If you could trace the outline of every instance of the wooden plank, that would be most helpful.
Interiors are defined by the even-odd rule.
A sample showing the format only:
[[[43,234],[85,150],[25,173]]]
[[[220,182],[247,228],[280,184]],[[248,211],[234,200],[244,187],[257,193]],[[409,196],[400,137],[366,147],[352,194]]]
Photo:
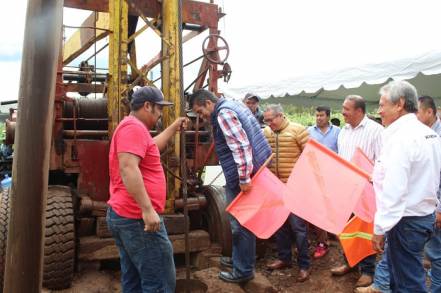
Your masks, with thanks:
[[[119,252],[114,242],[113,238],[99,238],[95,236],[89,236],[87,237],[80,237],[79,244],[79,252],[78,256],[80,260],[90,261],[94,260],[119,259]],[[201,230],[194,230],[189,233],[190,252],[196,252],[204,250],[210,247],[210,241],[208,232]],[[170,235],[169,238],[173,246],[174,254],[181,254],[185,252],[185,247],[184,234],[180,234],[178,235]]]
[[[109,13],[100,12],[96,13],[94,12],[82,23],[81,27],[86,27],[78,29],[64,45],[63,50],[63,64],[66,65],[68,64],[88,49],[96,42],[101,39],[105,37],[109,34]],[[98,30],[91,29],[96,26]],[[95,20],[95,16],[97,16],[96,23]]]
[[[163,215],[164,223],[165,226],[168,234],[170,235],[181,234],[185,233],[184,216],[183,214],[173,214],[169,215]]]
[[[96,235],[100,238],[109,238],[113,236],[107,226],[106,217],[97,217],[96,220]]]

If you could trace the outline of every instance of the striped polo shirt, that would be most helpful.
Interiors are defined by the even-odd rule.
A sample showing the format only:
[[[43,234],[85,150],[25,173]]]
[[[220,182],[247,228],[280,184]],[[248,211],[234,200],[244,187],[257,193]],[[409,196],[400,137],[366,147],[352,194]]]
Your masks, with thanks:
[[[346,124],[339,133],[338,140],[338,154],[346,160],[351,161],[353,154],[358,146],[369,158],[373,163],[377,157],[378,158],[382,145],[382,141],[381,134],[383,130],[383,126],[365,116],[361,122],[356,127],[352,127],[350,124]]]

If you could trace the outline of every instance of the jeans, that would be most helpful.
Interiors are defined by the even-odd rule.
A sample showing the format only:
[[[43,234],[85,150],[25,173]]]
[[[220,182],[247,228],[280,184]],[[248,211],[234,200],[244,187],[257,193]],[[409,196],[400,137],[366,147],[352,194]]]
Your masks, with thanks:
[[[430,238],[425,247],[425,251],[426,255],[431,262],[431,293],[441,293],[441,229],[435,228],[434,234]]]
[[[255,262],[256,252],[256,240],[255,235],[246,228],[241,225],[234,217],[229,214],[228,217],[229,217],[232,233],[232,252],[233,274],[234,276],[239,278],[252,276],[254,273]],[[229,205],[240,192],[239,186],[232,188],[227,185],[225,188],[226,194],[227,205]]]
[[[292,242],[291,231],[294,233],[296,241],[296,246],[298,251],[298,255],[297,260],[299,268],[305,270],[309,269],[310,265],[310,258],[308,249],[307,232],[307,225],[305,221],[301,218],[291,213],[290,215],[285,223],[276,233],[276,241],[278,252],[278,258],[286,263],[292,263]]]
[[[426,276],[423,266],[423,253],[425,244],[433,232],[435,219],[434,214],[418,217],[417,216],[403,217],[386,235],[388,243],[387,252],[387,259],[390,276],[390,287],[393,292],[410,292],[414,293],[421,292],[427,292],[425,281]]]
[[[384,252],[380,261],[377,265],[375,271],[374,281],[373,286],[377,289],[378,289],[383,293],[388,293],[392,292],[390,289],[390,277],[387,259],[387,249],[388,245],[386,239],[385,243]]]
[[[119,250],[120,257],[122,293],[145,293],[150,292],[171,293],[175,292],[175,286],[176,280],[172,246],[167,234],[162,218],[159,232],[148,232],[144,231],[144,223],[142,219],[130,219],[119,216],[110,208],[107,209],[107,224]]]

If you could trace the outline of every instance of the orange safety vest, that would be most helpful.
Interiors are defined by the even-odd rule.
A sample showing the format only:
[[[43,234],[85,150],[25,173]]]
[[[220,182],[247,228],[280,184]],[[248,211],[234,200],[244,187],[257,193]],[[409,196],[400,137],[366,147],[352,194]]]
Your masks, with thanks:
[[[371,240],[373,236],[373,222],[371,223],[366,222],[355,216],[347,223],[347,224],[341,234],[338,235],[345,255],[349,265],[352,267],[368,256],[377,253],[373,249]]]

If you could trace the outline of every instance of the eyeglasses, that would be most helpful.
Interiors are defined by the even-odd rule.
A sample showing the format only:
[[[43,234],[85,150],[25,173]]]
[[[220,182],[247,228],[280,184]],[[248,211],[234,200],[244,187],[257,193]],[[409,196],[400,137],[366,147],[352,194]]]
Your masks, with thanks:
[[[264,123],[269,124],[273,122],[276,118],[281,117],[281,115],[279,114],[271,118],[265,119],[264,118]]]

